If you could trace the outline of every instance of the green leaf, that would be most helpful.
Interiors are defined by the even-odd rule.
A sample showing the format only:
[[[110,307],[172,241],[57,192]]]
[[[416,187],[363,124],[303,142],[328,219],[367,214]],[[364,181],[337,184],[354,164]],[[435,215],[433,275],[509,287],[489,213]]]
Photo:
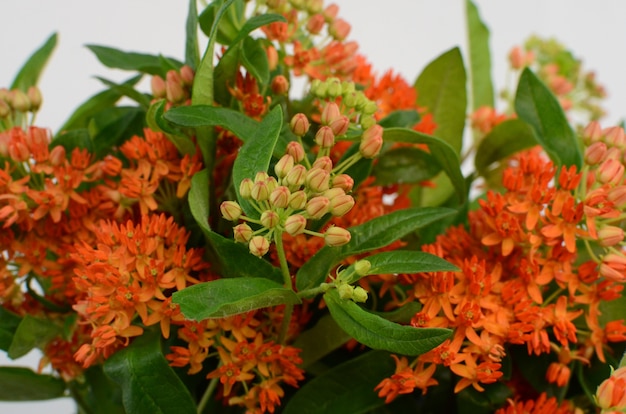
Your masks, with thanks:
[[[166,102],[165,100],[160,100],[149,106],[146,116],[146,123],[151,130],[163,132],[167,136],[168,140],[175,145],[180,154],[194,154],[196,150],[196,147],[193,141],[178,127],[165,120],[163,116],[165,108]]]
[[[143,131],[145,118],[145,111],[137,107],[112,107],[101,112],[91,120],[89,127],[90,134],[93,141],[95,154],[99,158],[107,154],[113,147],[121,145],[128,139],[134,135],[143,135]]]
[[[265,116],[256,130],[254,136],[242,146],[233,165],[232,179],[239,203],[247,216],[254,218],[259,218],[259,213],[248,201],[242,198],[239,193],[239,185],[243,179],[248,178],[253,179],[258,172],[267,172],[272,156],[273,151],[276,144],[282,127],[283,115],[281,106],[276,106]]]
[[[389,185],[397,183],[418,183],[431,178],[441,171],[441,167],[432,155],[418,148],[407,147],[392,149],[381,154],[373,170],[373,174],[376,178],[376,183],[380,185]]]
[[[466,0],[466,14],[469,46],[470,68],[472,99],[472,107],[474,111],[482,106],[494,107],[494,94],[491,76],[491,57],[489,43],[489,30],[481,19],[478,9],[471,0]]]
[[[130,85],[122,84],[118,84],[101,77],[96,76],[96,80],[97,79],[104,84],[110,87],[110,89],[115,90],[123,96],[125,96],[133,100],[139,104],[146,109],[150,106],[151,101],[151,97],[148,95],[137,91]]]
[[[522,150],[538,144],[536,136],[532,127],[527,123],[518,119],[511,119],[503,122],[494,127],[481,141],[477,149],[475,159],[475,168],[482,177],[489,171],[489,167],[494,163],[504,159]]]
[[[23,318],[14,313],[9,311],[2,307],[0,307],[0,349],[6,351],[9,349],[10,345],[13,340],[14,335],[22,319]]]
[[[22,67],[16,76],[12,84],[10,89],[19,89],[26,92],[30,86],[36,85],[43,70],[49,58],[56,46],[57,42],[57,34],[53,33],[38,50],[33,53]]]
[[[515,109],[519,118],[530,124],[534,129],[538,141],[556,164],[567,166],[576,165],[580,171],[582,163],[581,151],[577,140],[558,101],[549,90],[530,69],[525,68],[520,77],[515,99]]]
[[[439,164],[450,180],[453,185],[460,204],[464,203],[467,197],[467,187],[460,166],[460,160],[458,155],[453,148],[442,139],[405,128],[392,128],[384,130],[383,139],[387,142],[394,142],[417,143],[427,144],[431,155]]]
[[[384,405],[384,399],[378,397],[374,389],[383,379],[392,375],[395,368],[395,363],[388,353],[383,351],[370,351],[358,357],[351,359],[335,367],[304,385],[286,404],[283,414],[356,414],[365,413],[377,407]]]
[[[200,56],[198,40],[198,16],[196,0],[189,0],[189,5],[186,23],[185,61],[185,64],[195,70],[200,60]]]
[[[301,367],[305,368],[317,361],[348,342],[351,338],[337,323],[328,313],[320,318],[313,327],[299,334],[293,344],[294,347],[301,349],[300,357],[302,360]]]
[[[432,114],[437,127],[433,134],[447,142],[459,155],[463,142],[463,132],[465,124],[467,95],[466,88],[466,76],[460,49],[456,47],[444,53],[428,65],[419,76],[414,85],[418,95],[417,103],[420,107],[424,107]]]
[[[395,250],[394,251],[384,252],[366,257],[361,260],[367,260],[371,266],[365,275],[357,275],[354,269],[356,263],[348,267],[340,276],[340,280],[349,283],[354,283],[362,277],[369,275],[390,274],[407,274],[427,272],[450,271],[459,271],[458,268],[447,261],[429,253],[419,251]],[[345,273],[346,277],[342,277]]]
[[[352,236],[350,242],[343,246],[337,247],[325,246],[309,259],[299,270],[296,277],[296,284],[299,291],[316,287],[325,280],[331,269],[343,259],[350,256],[384,247],[393,242],[418,229],[438,220],[454,215],[456,210],[444,208],[408,208],[393,212],[389,214],[375,218],[363,224],[350,228]]]
[[[14,334],[13,339],[9,347],[8,352],[9,358],[14,359],[20,358],[28,353],[33,349],[38,347],[42,347],[55,337],[62,333],[61,328],[47,319],[39,318],[29,315],[25,315],[22,319]]]
[[[208,220],[210,212],[209,202],[209,173],[207,169],[204,169],[194,174],[191,180],[191,185],[188,197],[188,201],[192,215],[197,223],[204,232],[211,232]]]
[[[510,388],[500,381],[492,384],[486,384],[483,392],[479,392],[472,387],[465,388],[458,394],[457,398],[458,414],[489,414],[493,413],[499,408],[505,406],[507,400],[513,396]]]
[[[44,375],[38,374],[28,368],[16,367],[0,367],[0,401],[35,401],[46,400],[63,397],[66,388],[65,383],[62,379],[49,375]]]
[[[237,36],[232,43],[237,43],[247,37],[248,34],[257,29],[263,26],[270,24],[274,22],[286,22],[285,17],[279,14],[267,13],[257,15],[249,18],[240,30]]]
[[[394,310],[386,312],[381,312],[373,311],[371,312],[389,321],[404,324],[408,324],[415,315],[417,313],[422,309],[422,305],[418,302],[409,302]]]
[[[243,46],[241,50],[241,55],[242,63],[246,70],[257,79],[261,92],[268,85],[270,76],[269,65],[267,55],[261,43],[261,39],[256,40],[250,37],[246,37],[243,42]]]
[[[167,69],[163,68],[163,59],[159,56],[133,52],[127,52],[109,47],[97,45],[87,45],[86,47],[94,53],[99,61],[104,65],[110,68],[132,71],[137,71],[141,73],[147,73],[153,75],[158,75],[162,77],[166,76]],[[175,59],[167,58],[168,62],[172,62],[179,69],[183,64]]]
[[[336,289],[332,289],[324,294],[326,304],[331,314],[340,327],[359,342],[373,349],[380,349],[399,354],[413,356],[422,354],[434,348],[451,336],[452,331],[448,329],[436,328],[417,328],[410,326],[400,325],[389,321],[367,311],[362,308],[353,301],[341,299]]]
[[[203,32],[210,38],[215,38],[218,43],[225,45],[229,45],[233,44],[241,30],[241,20],[243,19],[244,5],[242,0],[235,1],[225,2],[219,10],[220,1],[210,3],[199,16],[199,25]],[[231,3],[234,6],[230,7]]]
[[[236,84],[237,74],[239,73],[241,57],[241,44],[235,44],[227,49],[215,68],[213,81],[214,87],[214,96],[215,102],[225,107],[229,107],[233,98],[228,87]]]
[[[121,388],[104,374],[102,365],[93,365],[84,372],[85,382],[79,385],[75,382],[71,384],[73,385],[72,394],[78,393],[78,398],[82,398],[84,402],[91,410],[89,413],[94,414],[125,414],[122,398],[122,392]]]
[[[219,126],[229,130],[240,139],[245,142],[253,138],[257,134],[261,124],[238,111],[226,108],[216,107],[205,105],[193,105],[173,108],[164,113],[163,117],[168,121],[176,125],[195,128],[209,126]]]
[[[189,392],[180,379],[169,365],[162,353],[160,341],[160,331],[147,331],[134,340],[131,345],[114,353],[104,364],[104,370],[106,375],[119,385],[123,393],[123,404],[127,413],[148,414],[196,414],[196,407]]]
[[[378,122],[383,128],[399,127],[402,128],[410,128],[420,121],[420,117],[419,113],[415,110],[396,110],[385,117]]]
[[[61,134],[65,131],[80,128],[85,128],[88,126],[90,119],[97,115],[100,112],[114,106],[117,101],[123,96],[119,91],[108,89],[93,96],[79,106],[59,130]],[[138,75],[121,84],[130,87],[135,85],[141,80],[142,76]]]
[[[248,312],[254,310],[284,304],[297,304],[301,302],[293,290],[285,288],[280,284],[264,278],[232,278],[228,279],[220,279],[190,286],[173,294],[172,301],[180,305],[181,312],[188,319],[199,321],[209,318],[220,318]]]

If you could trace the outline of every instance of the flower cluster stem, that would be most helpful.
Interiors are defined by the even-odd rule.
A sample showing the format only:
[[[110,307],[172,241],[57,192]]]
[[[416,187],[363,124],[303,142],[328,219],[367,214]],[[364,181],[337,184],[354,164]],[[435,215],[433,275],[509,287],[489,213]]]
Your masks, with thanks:
[[[293,289],[291,278],[282,240],[282,231],[275,231],[274,236],[275,244],[285,288]],[[278,343],[284,344],[287,336],[294,305],[292,304],[286,304],[283,314],[283,318],[280,329],[278,339]]]

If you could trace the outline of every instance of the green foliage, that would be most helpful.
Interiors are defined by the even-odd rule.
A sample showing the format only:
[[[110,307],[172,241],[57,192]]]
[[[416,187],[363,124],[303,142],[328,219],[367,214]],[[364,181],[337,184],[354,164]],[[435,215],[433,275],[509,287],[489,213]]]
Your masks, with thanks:
[[[62,379],[49,375],[38,374],[27,368],[17,367],[0,367],[0,401],[38,401],[58,398],[63,396],[66,389],[66,384]]]
[[[470,76],[471,80],[472,104],[472,108],[474,111],[482,106],[494,107],[494,92],[491,77],[491,56],[489,44],[489,31],[487,27],[481,19],[478,9],[472,0],[466,0],[466,10],[467,28],[469,44]]]
[[[515,109],[519,118],[525,121],[533,127],[538,141],[556,164],[566,166],[575,165],[580,170],[582,163],[582,156],[578,141],[558,101],[545,85],[537,77],[530,69],[525,68],[520,77],[515,99]]]
[[[29,315],[25,315],[21,320],[14,333],[13,338],[7,352],[9,357],[12,359],[20,358],[36,348],[44,346],[49,341],[62,333],[61,327],[53,323],[47,319],[39,318]],[[12,322],[17,322],[14,318]]]
[[[140,53],[123,51],[109,47],[97,45],[87,45],[87,48],[93,52],[102,64],[110,68],[132,71],[165,77],[168,70],[178,70],[183,64],[175,59]]]
[[[466,92],[466,75],[460,50],[456,47],[441,55],[428,65],[418,77],[414,85],[418,95],[417,102],[419,106],[424,107],[432,114],[437,127],[434,134],[450,145],[458,155],[461,151],[463,138],[463,133],[465,122],[467,101]]]
[[[415,356],[422,354],[434,348],[450,337],[452,330],[437,328],[418,328],[396,324],[385,319],[375,314],[368,312],[352,301],[340,298],[337,289],[333,289],[324,294],[326,304],[331,314],[340,327],[348,334],[361,343],[373,349],[380,349],[399,354]]]
[[[134,340],[131,345],[117,352],[108,359],[104,365],[104,372],[121,388],[123,395],[123,404],[126,412],[140,414],[196,414],[196,406],[187,389],[169,365],[162,353],[160,342],[160,331],[146,332]]]
[[[56,33],[53,33],[44,43],[40,48],[33,53],[22,67],[11,85],[10,89],[19,89],[26,92],[30,86],[36,85],[43,70],[56,46],[58,37]]]
[[[243,313],[258,309],[284,304],[300,304],[300,300],[294,291],[268,279],[260,278],[243,277],[239,278],[221,279],[194,285],[173,294],[173,302],[179,304],[182,313],[189,319],[198,321],[209,318],[220,318]]]

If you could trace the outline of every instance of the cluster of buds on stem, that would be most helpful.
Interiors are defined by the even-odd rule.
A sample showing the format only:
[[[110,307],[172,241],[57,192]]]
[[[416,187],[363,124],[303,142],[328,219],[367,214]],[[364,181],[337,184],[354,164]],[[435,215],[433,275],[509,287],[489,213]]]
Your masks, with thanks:
[[[605,414],[623,412],[626,410],[626,367],[622,367],[614,371],[613,371],[608,379],[601,383],[596,392],[595,398],[597,406],[602,410],[601,413]]]
[[[29,125],[33,124],[35,116],[42,104],[42,96],[40,90],[35,86],[30,86],[26,92],[16,88],[11,90],[4,88],[0,88],[0,132],[11,128],[14,126],[20,126],[24,129]],[[28,112],[32,114],[31,120],[28,121],[27,116]]]
[[[173,106],[190,104],[191,93],[195,74],[191,67],[184,65],[177,71],[172,69],[167,72],[165,79],[158,75],[153,76],[151,80],[151,88],[153,96],[156,100],[163,99],[167,101],[167,109]]]
[[[590,238],[596,241],[604,251],[596,258],[600,265],[600,273],[607,278],[622,282],[626,281],[626,255],[623,250],[624,244],[624,231],[621,225],[626,217],[626,179],[625,175],[626,165],[626,135],[621,127],[614,127],[602,129],[598,123],[593,121],[585,129],[583,135],[583,141],[585,145],[584,156],[583,176],[580,191],[583,200],[587,226]]]

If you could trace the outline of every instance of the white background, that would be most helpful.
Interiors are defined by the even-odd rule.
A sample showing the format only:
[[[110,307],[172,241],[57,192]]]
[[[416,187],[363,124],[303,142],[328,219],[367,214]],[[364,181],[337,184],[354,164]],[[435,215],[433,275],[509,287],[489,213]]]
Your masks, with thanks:
[[[44,97],[44,106],[38,117],[38,125],[49,127],[55,132],[78,104],[103,88],[93,75],[119,81],[129,78],[132,74],[103,68],[83,44],[97,44],[132,51],[170,56],[184,60],[184,26],[187,10],[187,1],[161,0],[25,0],[15,1],[1,0],[0,5],[0,86],[9,87],[17,71],[30,54],[53,32],[59,32],[59,44],[40,82]],[[604,127],[613,125],[626,117],[626,25],[623,20],[626,15],[626,2],[619,0],[526,0],[514,2],[510,0],[476,0],[481,16],[491,30],[492,70],[496,86],[501,87],[505,81],[506,57],[512,45],[520,44],[531,34],[554,37],[571,48],[576,56],[583,57],[583,66],[596,72],[598,81],[606,86],[609,96],[605,104],[609,115],[601,122]],[[366,0],[334,0],[340,7],[340,16],[351,23],[353,30],[348,38],[359,41],[361,53],[365,54],[380,74],[392,67],[412,83],[427,63],[454,46],[465,48],[464,0]],[[43,408],[47,414],[75,412],[71,401],[66,399],[39,403],[0,403],[0,413],[39,413]],[[37,355],[13,362],[0,353],[0,363],[36,364]]]

